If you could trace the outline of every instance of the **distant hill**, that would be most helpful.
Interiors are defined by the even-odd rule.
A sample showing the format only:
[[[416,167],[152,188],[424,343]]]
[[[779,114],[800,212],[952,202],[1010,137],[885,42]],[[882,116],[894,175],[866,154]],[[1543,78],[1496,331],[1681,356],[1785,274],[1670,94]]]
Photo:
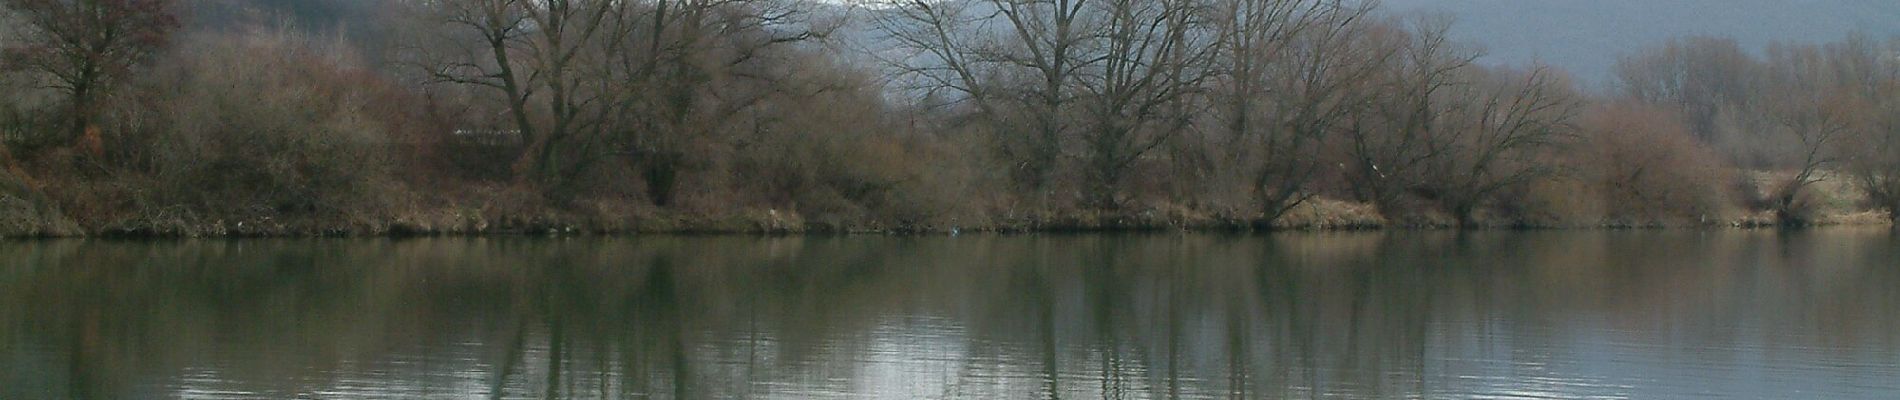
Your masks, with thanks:
[[[236,25],[255,24],[274,26],[284,26],[309,31],[360,30],[375,28],[393,7],[398,2],[389,0],[197,0],[183,4],[187,23],[194,27],[213,29],[229,28]]]
[[[1822,42],[1837,40],[1854,30],[1881,37],[1900,34],[1900,0],[1384,0],[1386,13],[1430,12],[1448,13],[1458,18],[1453,32],[1459,39],[1484,45],[1491,53],[1485,62],[1519,64],[1538,59],[1569,70],[1588,86],[1609,84],[1616,58],[1642,48],[1651,47],[1675,37],[1700,35],[1734,37],[1747,49],[1758,50],[1775,41]]]
[[[308,34],[340,37],[350,42],[367,56],[377,59],[395,40],[391,35],[400,16],[395,14],[403,0],[194,0],[180,3],[183,21],[188,30],[224,31],[251,28],[281,28]]]

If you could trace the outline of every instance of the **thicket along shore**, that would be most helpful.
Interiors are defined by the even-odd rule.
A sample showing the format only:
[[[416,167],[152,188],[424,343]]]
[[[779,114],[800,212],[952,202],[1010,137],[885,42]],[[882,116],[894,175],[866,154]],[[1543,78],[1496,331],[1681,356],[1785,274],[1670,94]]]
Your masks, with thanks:
[[[1581,84],[1557,65],[1482,63],[1480,46],[1453,39],[1451,19],[1383,10],[1376,2],[1301,0],[1133,0],[1129,1],[873,0],[858,3],[738,0],[712,2],[295,0],[0,0],[0,236],[219,236],[687,232],[915,232],[1192,229],[1199,230],[1555,227],[1766,227],[1892,223],[1900,199],[1900,40],[1858,33],[1827,43],[1787,42],[1756,49],[1722,37],[1684,38],[1624,53],[1609,83]]]

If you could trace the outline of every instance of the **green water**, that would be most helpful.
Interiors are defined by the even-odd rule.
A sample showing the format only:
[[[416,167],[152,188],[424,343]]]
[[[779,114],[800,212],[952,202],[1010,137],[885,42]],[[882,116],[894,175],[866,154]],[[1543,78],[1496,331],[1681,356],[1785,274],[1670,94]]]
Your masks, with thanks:
[[[1067,398],[1900,398],[1900,237],[1884,230],[1582,232],[1417,232],[1253,235],[1067,235],[920,237],[699,237],[0,242],[0,398],[706,398]]]

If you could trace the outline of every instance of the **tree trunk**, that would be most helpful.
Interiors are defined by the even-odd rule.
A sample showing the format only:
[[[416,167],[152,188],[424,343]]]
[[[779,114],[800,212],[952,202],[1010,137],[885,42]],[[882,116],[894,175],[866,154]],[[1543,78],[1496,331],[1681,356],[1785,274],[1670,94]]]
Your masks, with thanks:
[[[93,94],[89,84],[82,83],[73,88],[72,96],[71,125],[65,136],[53,141],[58,145],[66,145],[71,144],[79,138],[85,135],[86,131],[91,124],[91,113],[93,106]]]
[[[1806,223],[1805,220],[1795,209],[1796,189],[1791,188],[1785,191],[1776,201],[1775,212],[1778,224],[1782,226],[1798,226]]]
[[[646,182],[646,191],[650,201],[656,206],[663,207],[670,206],[673,202],[677,186],[678,166],[678,157],[670,155],[656,155],[648,155],[642,172]]]

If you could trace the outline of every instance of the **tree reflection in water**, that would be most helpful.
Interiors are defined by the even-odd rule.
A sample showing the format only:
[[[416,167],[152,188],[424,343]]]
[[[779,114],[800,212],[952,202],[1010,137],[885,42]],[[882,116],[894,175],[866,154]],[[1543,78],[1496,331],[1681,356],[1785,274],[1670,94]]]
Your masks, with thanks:
[[[1414,232],[1263,235],[1154,235],[883,237],[319,240],[125,242],[109,241],[18,242],[0,246],[0,398],[293,397],[348,398],[1226,398],[1554,396],[1568,398],[1804,394],[1838,398],[1877,397],[1899,390],[1900,241],[1886,231],[1823,230],[1807,232]]]

